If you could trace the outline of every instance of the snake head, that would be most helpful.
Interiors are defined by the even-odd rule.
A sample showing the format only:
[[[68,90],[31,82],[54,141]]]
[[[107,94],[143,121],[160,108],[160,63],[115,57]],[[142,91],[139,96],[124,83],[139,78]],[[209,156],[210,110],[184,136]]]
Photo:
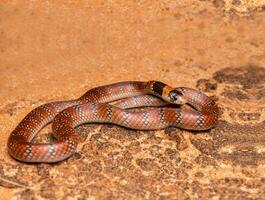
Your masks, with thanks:
[[[179,90],[181,89],[176,88],[172,90],[171,90],[168,95],[169,99],[170,102],[174,104],[180,104],[178,105],[185,104],[187,103],[187,100],[184,99],[183,96],[183,91]]]

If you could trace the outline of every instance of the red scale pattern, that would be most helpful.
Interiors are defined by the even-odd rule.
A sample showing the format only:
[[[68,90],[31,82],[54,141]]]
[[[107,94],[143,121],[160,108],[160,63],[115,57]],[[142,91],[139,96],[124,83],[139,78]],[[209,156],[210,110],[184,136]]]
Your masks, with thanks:
[[[127,82],[122,82],[96,88],[90,90],[78,99],[70,101],[54,102],[43,105],[31,111],[20,123],[10,135],[7,144],[9,154],[14,158],[20,161],[29,162],[57,162],[65,159],[72,155],[75,151],[78,141],[74,128],[82,123],[103,122],[112,123],[135,129],[144,130],[155,130],[165,128],[169,126],[174,126],[190,130],[205,130],[215,126],[219,117],[219,108],[211,98],[196,90],[188,88],[174,88],[174,91],[178,91],[182,94],[181,98],[183,99],[195,109],[191,110],[176,108],[148,108],[141,111],[124,110],[128,108],[147,106],[164,106],[171,102],[166,102],[152,95],[158,95],[157,91],[154,91],[153,85],[157,82],[153,81],[148,82],[130,81]],[[38,143],[32,143],[32,140],[41,129],[53,119],[53,133],[57,140],[53,143],[48,144]],[[161,96],[162,99],[168,100],[169,94],[163,94],[166,96]],[[111,105],[109,102],[120,100]],[[171,86],[166,86],[168,91]]]

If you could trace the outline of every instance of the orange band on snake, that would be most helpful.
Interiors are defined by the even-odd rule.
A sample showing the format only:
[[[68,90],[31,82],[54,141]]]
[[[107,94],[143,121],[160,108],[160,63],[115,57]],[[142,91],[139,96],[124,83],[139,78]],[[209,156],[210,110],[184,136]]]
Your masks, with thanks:
[[[196,90],[183,87],[173,88],[161,82],[155,81],[142,82],[136,81],[130,81],[126,82],[121,82],[92,89],[76,100],[53,102],[40,106],[31,111],[18,125],[10,135],[7,144],[8,151],[11,156],[19,161],[28,162],[46,162],[48,163],[61,161],[69,157],[75,152],[78,142],[78,137],[74,128],[83,123],[110,123],[133,129],[142,130],[152,130],[163,129],[167,127],[172,126],[190,130],[206,130],[211,128],[216,125],[219,115],[219,108],[211,98]],[[54,137],[57,139],[54,143],[33,143],[32,141],[36,134],[46,125],[53,121],[52,128]],[[147,106],[162,106],[170,104],[185,104],[187,103],[195,109],[185,109],[168,107],[150,108],[139,111],[133,111],[126,109],[129,108]]]

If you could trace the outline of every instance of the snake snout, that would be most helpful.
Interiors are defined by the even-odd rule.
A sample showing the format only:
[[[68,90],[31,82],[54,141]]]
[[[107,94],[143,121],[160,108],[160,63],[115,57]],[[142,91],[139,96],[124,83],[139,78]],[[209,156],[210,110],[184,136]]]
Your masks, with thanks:
[[[182,92],[176,89],[174,89],[170,91],[168,96],[169,96],[170,101],[175,104],[181,104],[179,105],[183,104],[186,104],[187,102],[183,97],[183,96]]]

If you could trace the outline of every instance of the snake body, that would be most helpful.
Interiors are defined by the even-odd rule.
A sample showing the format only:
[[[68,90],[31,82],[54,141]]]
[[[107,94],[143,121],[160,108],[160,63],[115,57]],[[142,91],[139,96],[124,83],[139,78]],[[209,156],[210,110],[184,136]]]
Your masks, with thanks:
[[[219,115],[219,109],[213,99],[198,91],[190,88],[181,87],[177,88],[173,88],[161,82],[155,81],[142,82],[138,81],[127,81],[99,87],[91,89],[79,98],[74,100],[53,102],[39,106],[31,111],[18,125],[12,132],[8,139],[7,146],[9,154],[17,160],[25,162],[45,162],[49,163],[61,161],[69,157],[75,152],[78,142],[78,137],[74,128],[83,123],[110,123],[133,129],[142,130],[152,130],[163,129],[167,127],[172,126],[190,130],[206,130],[211,128],[216,125]],[[32,141],[36,134],[46,125],[53,121],[52,125],[53,135],[57,140],[52,143],[33,143]],[[164,107],[168,104],[190,104],[195,109],[185,109],[170,107]],[[127,108],[141,107],[143,106],[151,106],[152,108],[145,109],[142,111],[133,111]],[[154,106],[163,106],[163,107],[154,108]]]

